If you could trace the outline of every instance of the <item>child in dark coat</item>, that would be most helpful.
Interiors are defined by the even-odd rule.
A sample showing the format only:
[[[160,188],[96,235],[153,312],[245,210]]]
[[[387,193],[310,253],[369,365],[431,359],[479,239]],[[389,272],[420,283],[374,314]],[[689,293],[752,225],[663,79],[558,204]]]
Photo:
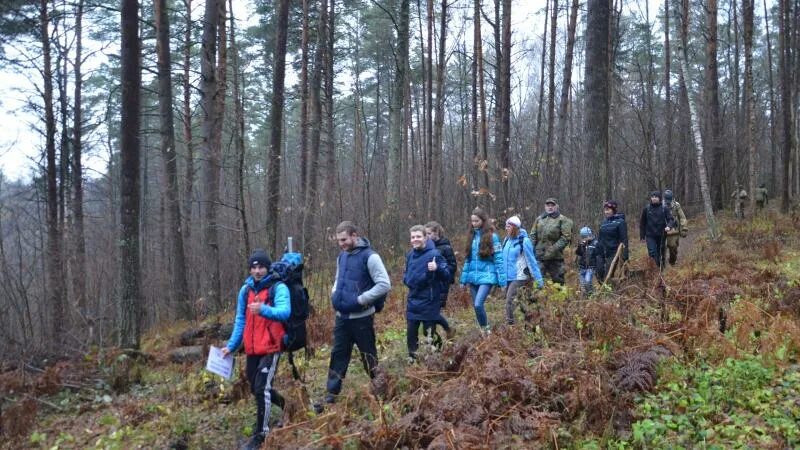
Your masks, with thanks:
[[[407,346],[410,358],[415,358],[418,347],[418,331],[421,323],[426,336],[434,332],[433,328],[440,316],[441,302],[440,290],[442,285],[450,280],[451,274],[448,265],[431,240],[427,239],[424,226],[416,225],[409,230],[412,249],[407,255],[406,266],[403,281],[409,289],[407,304]]]
[[[580,231],[580,235],[581,241],[575,251],[579,272],[580,285],[584,296],[592,295],[593,289],[593,278],[595,271],[604,266],[604,259],[602,251],[596,240],[590,227],[583,227]]]

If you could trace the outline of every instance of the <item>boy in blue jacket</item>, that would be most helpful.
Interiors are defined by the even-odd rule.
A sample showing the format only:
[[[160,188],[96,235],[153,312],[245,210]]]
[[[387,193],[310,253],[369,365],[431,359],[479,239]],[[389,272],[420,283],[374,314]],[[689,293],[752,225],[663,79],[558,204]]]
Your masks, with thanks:
[[[241,288],[237,300],[236,314],[233,332],[226,346],[222,350],[223,356],[236,351],[243,342],[246,355],[246,374],[257,405],[256,422],[251,439],[244,445],[243,449],[256,449],[260,447],[269,432],[268,419],[272,402],[283,409],[284,399],[271,387],[277,369],[285,332],[282,322],[288,319],[291,313],[290,293],[288,287],[269,271],[271,261],[264,250],[257,248],[249,258],[250,275]]]
[[[403,282],[409,289],[407,304],[407,346],[410,358],[415,358],[418,347],[418,330],[421,323],[426,335],[433,333],[433,328],[439,319],[441,312],[441,289],[451,278],[450,270],[446,262],[435,246],[432,240],[427,239],[425,227],[421,225],[415,225],[409,229],[412,249],[407,255],[406,266]]]

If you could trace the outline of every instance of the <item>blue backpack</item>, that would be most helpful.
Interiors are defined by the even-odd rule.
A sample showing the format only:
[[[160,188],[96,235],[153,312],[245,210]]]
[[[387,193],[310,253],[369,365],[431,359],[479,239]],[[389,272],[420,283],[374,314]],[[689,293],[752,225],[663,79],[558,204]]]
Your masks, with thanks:
[[[270,269],[289,289],[291,306],[291,315],[283,324],[286,332],[283,343],[283,351],[290,352],[299,350],[307,346],[307,338],[306,321],[310,315],[309,294],[303,283],[303,268],[302,255],[298,253],[285,253],[280,261],[273,262]]]

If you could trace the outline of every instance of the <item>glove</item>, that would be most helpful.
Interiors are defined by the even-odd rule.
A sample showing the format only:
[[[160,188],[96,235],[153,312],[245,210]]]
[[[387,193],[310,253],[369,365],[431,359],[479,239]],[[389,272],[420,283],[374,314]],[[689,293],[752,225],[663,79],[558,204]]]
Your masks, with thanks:
[[[680,231],[680,236],[683,238],[687,237],[688,233],[688,229],[684,228],[683,227]]]

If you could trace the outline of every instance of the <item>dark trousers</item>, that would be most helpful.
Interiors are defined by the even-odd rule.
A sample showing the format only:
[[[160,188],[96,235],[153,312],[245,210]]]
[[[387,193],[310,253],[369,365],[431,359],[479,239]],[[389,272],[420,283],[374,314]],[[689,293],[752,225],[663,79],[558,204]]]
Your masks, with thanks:
[[[347,319],[337,316],[335,321],[333,350],[332,348],[327,383],[327,393],[337,395],[341,392],[342,382],[346,375],[350,361],[352,351],[354,343],[358,348],[363,365],[370,378],[374,378],[377,364],[377,352],[374,325],[374,314],[366,317],[354,319]]]
[[[265,435],[269,433],[268,419],[272,403],[274,403],[282,409],[284,406],[284,400],[272,387],[273,382],[277,369],[280,353],[275,353],[266,355],[248,355],[246,361],[246,374],[251,387],[251,391],[255,398],[257,408],[256,423],[254,429],[254,434],[260,434]]]
[[[427,321],[407,319],[407,345],[409,356],[415,357],[418,349],[418,336],[419,326],[422,325],[424,335],[427,336],[430,334],[433,343],[437,348],[441,348],[442,340],[435,330],[435,325],[439,323],[438,319],[436,320]],[[440,314],[439,319],[443,319]]]
[[[657,267],[661,267],[662,261],[662,253],[664,249],[663,240],[661,236],[656,237],[650,236],[646,236],[646,243],[648,251],[648,255],[653,258],[655,262]]]
[[[565,282],[565,268],[563,259],[555,259],[553,260],[549,260],[539,261],[540,270],[543,276],[549,276],[553,282],[563,285]]]

